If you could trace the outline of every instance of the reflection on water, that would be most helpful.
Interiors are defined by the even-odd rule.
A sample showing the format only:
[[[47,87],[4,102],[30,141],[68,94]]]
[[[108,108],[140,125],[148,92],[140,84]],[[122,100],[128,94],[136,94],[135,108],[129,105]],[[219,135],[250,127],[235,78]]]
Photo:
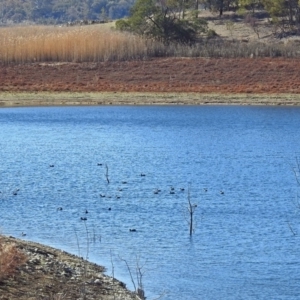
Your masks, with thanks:
[[[300,150],[300,108],[256,107],[167,107],[83,107],[61,108],[17,108],[0,110],[0,152],[1,156],[0,175],[0,224],[2,232],[20,237],[22,231],[27,233],[26,238],[64,249],[106,266],[110,276],[113,262],[116,277],[126,282],[129,287],[133,287],[123,258],[129,263],[133,272],[137,262],[142,266],[144,286],[149,300],[165,291],[165,299],[299,299],[299,256],[300,210],[294,205],[297,187],[292,169]],[[185,217],[188,188],[193,202],[197,204],[195,233],[190,239],[188,224]],[[169,192],[174,186],[174,193]]]

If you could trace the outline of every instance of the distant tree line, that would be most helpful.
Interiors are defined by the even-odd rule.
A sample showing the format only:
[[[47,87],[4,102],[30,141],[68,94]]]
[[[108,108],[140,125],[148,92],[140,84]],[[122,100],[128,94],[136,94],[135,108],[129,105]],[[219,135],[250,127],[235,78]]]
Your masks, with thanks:
[[[187,24],[185,16],[188,16],[188,11],[197,11],[199,9],[205,9],[214,11],[220,15],[229,10],[238,11],[244,11],[248,14],[254,14],[258,11],[264,10],[268,15],[273,24],[282,28],[287,26],[300,29],[300,0],[140,0],[142,1],[134,0],[0,0],[0,23],[20,23],[26,21],[37,23],[44,23],[51,24],[64,23],[82,20],[97,20],[118,19],[135,14],[137,9],[134,5],[138,2],[138,9],[141,9],[145,5],[144,13],[149,17],[152,12],[157,13],[157,9],[161,9],[161,14],[159,17],[163,19],[163,23],[171,20],[170,15],[179,19],[176,14],[180,11],[181,15],[180,22],[186,22],[185,27],[192,31],[196,29],[190,27],[192,23]],[[194,12],[192,16],[197,17]]]
[[[255,16],[262,12],[266,13],[269,18],[270,23],[276,27],[282,32],[294,32],[298,34],[300,33],[300,0],[194,0],[199,2],[202,7],[219,12],[220,16],[225,11],[231,10],[236,11],[247,16],[250,23],[254,26],[256,21]]]
[[[79,20],[97,20],[118,19],[128,15],[131,7],[134,3],[134,0],[0,0],[0,24],[11,23],[20,23],[25,21],[44,24],[55,24],[71,22]]]
[[[290,25],[296,25],[300,23],[300,0],[196,0],[202,6],[211,10],[219,11],[220,15],[227,10],[246,10],[253,13],[258,10],[264,10],[271,17],[273,22],[284,22]]]

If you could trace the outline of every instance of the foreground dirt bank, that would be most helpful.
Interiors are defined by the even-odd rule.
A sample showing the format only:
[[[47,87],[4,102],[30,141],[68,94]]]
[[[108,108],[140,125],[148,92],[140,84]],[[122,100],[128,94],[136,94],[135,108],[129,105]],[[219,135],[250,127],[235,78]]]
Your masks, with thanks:
[[[103,274],[104,268],[86,261],[81,258],[47,246],[10,237],[0,236],[0,244],[14,244],[20,252],[25,254],[26,258],[26,263],[19,268],[14,276],[0,281],[0,299],[18,300],[39,299],[84,299],[123,300],[140,299],[133,293],[127,290],[124,283]]]
[[[159,58],[145,61],[134,61],[91,63],[36,63],[16,65],[0,65],[0,106],[57,105],[98,105],[123,104],[242,104],[300,105],[300,60],[279,58],[248,58],[226,59],[194,58]]]

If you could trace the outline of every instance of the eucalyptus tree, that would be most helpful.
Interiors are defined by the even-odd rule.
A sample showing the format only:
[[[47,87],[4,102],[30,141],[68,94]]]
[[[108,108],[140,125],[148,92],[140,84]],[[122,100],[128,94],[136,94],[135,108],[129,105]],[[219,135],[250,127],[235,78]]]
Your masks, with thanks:
[[[265,9],[270,15],[272,19],[272,23],[276,26],[280,28],[282,32],[288,31],[295,30],[299,33],[300,25],[300,0],[261,0],[263,5]]]
[[[137,0],[130,12],[129,18],[116,21],[116,27],[118,30],[129,31],[145,37],[161,41],[167,44],[171,42],[176,42],[186,44],[191,44],[197,41],[200,36],[207,31],[207,22],[203,19],[198,17],[198,10],[195,10],[195,1],[187,0]]]
[[[261,0],[239,0],[238,3],[240,8],[249,8],[251,11],[253,15],[255,13],[255,9],[262,8],[262,5]]]
[[[237,8],[239,5],[239,0],[199,0],[203,7],[207,8],[212,11],[218,11],[220,16],[222,16],[223,12],[224,11]]]

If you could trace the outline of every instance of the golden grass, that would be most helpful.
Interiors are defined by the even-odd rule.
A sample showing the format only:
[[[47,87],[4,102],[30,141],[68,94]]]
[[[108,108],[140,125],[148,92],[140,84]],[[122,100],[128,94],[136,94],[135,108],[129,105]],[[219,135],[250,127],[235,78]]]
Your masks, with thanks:
[[[19,63],[49,61],[62,62],[81,62],[85,61],[94,62],[112,60],[126,60],[137,56],[144,57],[146,49],[146,41],[136,36],[112,30],[106,26],[100,25],[91,25],[89,26],[59,27],[55,26],[28,26],[18,27],[0,28],[0,62],[6,63],[15,62]]]
[[[15,273],[17,268],[23,264],[26,260],[26,256],[18,250],[14,244],[8,244],[4,243],[3,239],[0,236],[0,281],[5,279],[6,278],[11,276]]]

